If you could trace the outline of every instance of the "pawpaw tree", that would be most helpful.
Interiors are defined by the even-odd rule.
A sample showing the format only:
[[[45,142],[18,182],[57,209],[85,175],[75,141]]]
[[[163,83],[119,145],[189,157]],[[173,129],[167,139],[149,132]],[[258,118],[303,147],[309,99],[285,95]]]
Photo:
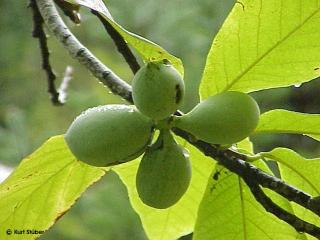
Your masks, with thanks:
[[[289,148],[277,147],[270,151],[255,152],[253,139],[256,135],[285,133],[308,136],[318,142],[320,138],[320,115],[277,109],[261,113],[255,100],[250,94],[261,90],[297,86],[319,77],[320,55],[319,33],[316,29],[320,24],[318,1],[302,1],[249,0],[237,1],[212,43],[201,78],[199,103],[187,113],[181,109],[185,96],[183,61],[152,41],[129,31],[115,21],[102,0],[30,0],[36,29],[34,35],[39,39],[52,102],[56,105],[69,104],[61,98],[66,88],[55,88],[44,26],[48,29],[55,39],[63,45],[68,53],[85,67],[114,94],[124,99],[126,104],[99,106],[79,114],[65,134],[53,136],[25,159],[0,186],[0,239],[35,239],[42,235],[62,217],[91,185],[110,172],[115,172],[126,186],[132,207],[138,213],[148,239],[175,239],[191,233],[193,239],[320,239],[320,158],[308,159]],[[134,74],[131,86],[104,64],[75,37],[63,21],[56,7],[73,22],[81,25],[80,8],[91,12],[101,21]]]

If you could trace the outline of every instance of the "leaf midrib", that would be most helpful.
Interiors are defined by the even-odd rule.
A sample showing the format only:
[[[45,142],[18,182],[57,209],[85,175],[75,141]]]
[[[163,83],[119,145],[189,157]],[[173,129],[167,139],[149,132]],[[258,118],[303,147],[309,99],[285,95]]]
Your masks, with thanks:
[[[263,130],[258,130],[254,132],[254,134],[267,133],[281,133],[296,134],[311,135],[318,136],[320,135],[320,131],[318,132],[309,131],[305,131],[299,130],[301,131],[290,130],[276,129],[272,130],[274,129],[267,129]]]
[[[285,36],[285,37],[281,39],[272,47],[263,54],[255,61],[251,64],[233,80],[225,86],[225,88],[221,91],[224,92],[228,90],[235,84],[246,74],[257,64],[262,60],[270,53],[276,48],[282,44],[285,41],[293,34],[297,31],[307,22],[315,15],[319,12],[320,8],[318,8],[308,17],[299,25],[296,27]]]
[[[240,195],[241,211],[242,218],[243,234],[244,240],[247,240],[247,232],[246,219],[244,207],[244,198],[243,194],[242,183],[240,177],[236,177],[238,178],[239,189],[240,191]]]
[[[0,223],[2,223],[6,222],[11,216],[15,215],[16,210],[20,208],[26,200],[27,200],[39,189],[45,184],[53,178],[63,171],[70,165],[74,164],[76,162],[72,161],[65,165],[58,171],[51,176],[45,180],[44,179],[41,183],[40,182],[38,187],[37,187],[21,201],[19,201],[19,206],[16,207],[14,211],[10,214],[9,215],[5,220]]]

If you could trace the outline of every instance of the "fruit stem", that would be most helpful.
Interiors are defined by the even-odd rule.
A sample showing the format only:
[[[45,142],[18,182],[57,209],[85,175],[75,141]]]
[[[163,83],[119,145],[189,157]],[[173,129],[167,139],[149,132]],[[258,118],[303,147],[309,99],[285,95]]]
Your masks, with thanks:
[[[256,154],[251,156],[250,155],[246,155],[246,161],[249,162],[253,162],[258,160],[262,158],[262,155],[260,154]]]
[[[156,128],[160,130],[164,129],[168,130],[172,128],[173,126],[173,116],[171,116],[165,119],[156,121],[155,126]]]

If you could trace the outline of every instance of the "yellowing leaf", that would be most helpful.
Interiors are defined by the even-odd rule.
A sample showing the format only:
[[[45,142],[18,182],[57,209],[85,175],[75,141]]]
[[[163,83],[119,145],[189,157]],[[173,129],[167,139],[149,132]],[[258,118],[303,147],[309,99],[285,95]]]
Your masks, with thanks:
[[[309,136],[319,141],[320,139],[320,114],[308,114],[284,110],[278,109],[280,110],[273,110],[265,113],[261,115],[260,120],[258,126],[255,131],[256,134],[263,133],[284,133],[301,134]]]
[[[213,172],[211,177],[208,182],[207,188],[199,209],[198,216],[193,239],[198,240],[224,240],[228,239],[247,240],[277,240],[282,239],[289,240],[306,239],[306,235],[297,233],[292,227],[283,222],[273,215],[266,212],[264,208],[256,201],[246,184],[236,175],[221,167],[217,167]],[[272,195],[283,208],[290,209],[289,203],[273,193]],[[261,161],[257,165],[263,169],[267,169]]]
[[[168,52],[158,45],[149,40],[128,31],[120,25],[114,21],[110,13],[104,4],[102,0],[64,0],[68,2],[81,5],[87,7],[96,11],[100,13],[113,27],[132,47],[136,49],[143,59],[147,61],[154,60],[168,59],[179,71],[183,76],[183,72],[184,72],[182,63],[180,59],[168,53]]]
[[[50,139],[45,143],[35,152],[21,162],[17,168],[0,186],[0,240],[8,240],[20,239],[27,240],[36,238],[40,235],[28,234],[21,235],[17,234],[7,235],[5,230],[32,230],[45,231],[57,221],[75,202],[86,189],[92,184],[101,178],[106,173],[103,170],[83,164],[75,159],[65,143],[63,136],[58,136]]]
[[[236,2],[233,9],[214,40],[210,51],[208,57],[201,84],[201,97],[204,99],[211,95],[228,90],[233,90],[245,92],[249,92],[264,89],[288,86],[309,81],[319,76],[320,58],[320,41],[319,43],[320,32],[316,30],[320,24],[320,6],[318,1],[312,0],[303,1],[299,0],[268,0],[264,1],[250,0],[242,0]]]

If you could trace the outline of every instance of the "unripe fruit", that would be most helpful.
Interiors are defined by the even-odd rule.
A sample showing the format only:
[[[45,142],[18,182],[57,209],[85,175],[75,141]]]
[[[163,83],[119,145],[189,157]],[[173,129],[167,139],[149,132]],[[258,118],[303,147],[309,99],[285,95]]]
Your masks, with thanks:
[[[146,151],[139,166],[136,178],[136,186],[140,198],[145,204],[154,208],[162,209],[167,208],[175,204],[181,198],[188,188],[191,178],[191,170],[188,155],[184,149],[176,143],[173,137],[169,131],[163,130],[160,134],[156,142],[150,147]]]
[[[170,64],[168,60],[163,60],[156,62],[149,62],[137,72],[133,79],[132,86],[132,94],[134,103],[138,109],[140,111],[145,115],[155,120],[160,120],[168,117],[176,111],[181,103],[184,95],[184,83],[182,77],[176,69]]]
[[[77,159],[94,166],[107,166],[132,160],[142,154],[152,138],[153,128],[151,120],[141,114],[134,106],[118,105],[106,105],[92,108],[87,110],[77,117],[71,125],[65,135],[66,141],[70,149]]]
[[[254,99],[245,93],[230,91],[231,92],[226,92],[210,97],[197,105],[194,109],[185,115],[175,118],[173,125],[190,133],[201,140],[214,144],[230,144],[238,142],[244,139],[250,135],[256,127],[258,123],[260,111],[258,106]]]

